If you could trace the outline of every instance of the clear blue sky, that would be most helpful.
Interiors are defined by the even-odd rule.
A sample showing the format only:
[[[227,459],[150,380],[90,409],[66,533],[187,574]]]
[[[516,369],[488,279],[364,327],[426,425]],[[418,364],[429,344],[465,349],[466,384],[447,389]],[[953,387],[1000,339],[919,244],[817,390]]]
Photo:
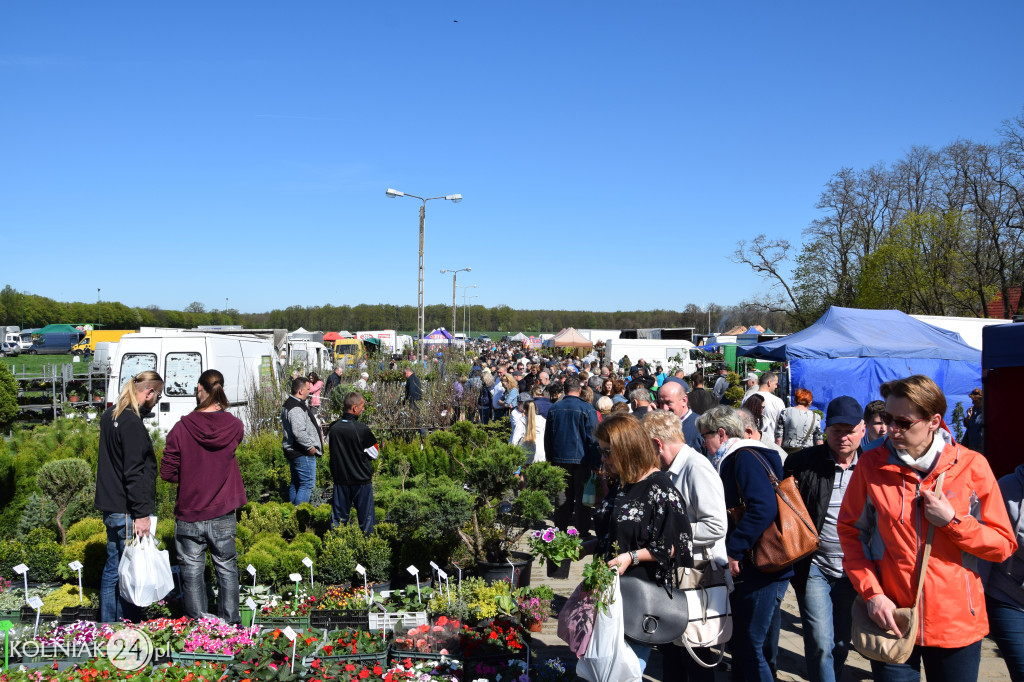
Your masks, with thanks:
[[[451,278],[439,269],[472,266],[459,282],[478,285],[476,303],[524,308],[642,309],[735,303],[758,292],[760,280],[728,259],[738,239],[764,232],[798,241],[824,183],[837,169],[898,160],[911,145],[943,146],[959,137],[994,141],[1000,122],[1022,112],[1024,2],[982,2],[571,2],[357,2],[349,0],[259,1],[210,2],[6,2],[0,5],[0,228],[4,257],[0,284],[62,300],[110,300],[180,309],[192,301],[251,312],[298,304],[416,303],[418,201],[384,197],[388,187],[423,196],[462,193],[463,203],[427,203],[426,303],[450,302]],[[629,262],[639,276],[620,278]]]

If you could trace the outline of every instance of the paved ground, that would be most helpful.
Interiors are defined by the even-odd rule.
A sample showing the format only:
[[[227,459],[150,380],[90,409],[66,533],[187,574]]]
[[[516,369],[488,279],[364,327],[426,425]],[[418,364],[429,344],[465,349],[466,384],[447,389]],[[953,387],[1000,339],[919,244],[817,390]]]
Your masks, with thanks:
[[[804,661],[800,619],[795,596],[791,588],[783,604],[783,617],[779,648],[779,679],[786,681],[803,681],[807,679]],[[543,632],[533,634],[534,655],[542,659],[559,657],[568,664],[575,660],[574,656],[556,634],[557,624],[554,618],[545,623]],[[547,584],[563,599],[570,595],[582,578],[583,561],[574,563],[569,578],[563,580],[547,578],[544,567],[534,563],[530,584]],[[979,680],[1008,680],[1005,664],[990,639],[983,642],[982,659]],[[843,678],[843,682],[851,682],[872,679],[868,661],[855,652],[851,652]],[[649,663],[645,680],[662,681],[661,656],[654,652]],[[730,677],[722,664],[715,678],[722,682],[728,681]]]

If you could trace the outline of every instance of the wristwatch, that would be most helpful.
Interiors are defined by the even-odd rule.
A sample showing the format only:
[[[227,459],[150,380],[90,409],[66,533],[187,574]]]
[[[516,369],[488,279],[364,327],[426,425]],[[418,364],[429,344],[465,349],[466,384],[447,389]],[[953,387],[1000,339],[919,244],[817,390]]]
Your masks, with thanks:
[[[638,556],[636,549],[629,552],[629,553],[631,559],[631,563],[634,567],[640,563]]]

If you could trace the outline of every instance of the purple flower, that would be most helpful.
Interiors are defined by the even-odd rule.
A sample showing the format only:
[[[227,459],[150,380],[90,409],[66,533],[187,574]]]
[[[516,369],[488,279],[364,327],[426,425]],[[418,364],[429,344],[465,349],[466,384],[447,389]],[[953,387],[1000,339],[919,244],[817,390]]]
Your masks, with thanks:
[[[537,539],[541,538],[542,534],[543,533],[539,530],[535,530],[537,531],[534,531],[533,536],[536,540]]]
[[[553,541],[555,537],[555,531],[552,529],[548,529],[543,532],[542,538],[544,542],[549,543]]]
[[[578,536],[578,530],[574,528],[570,528],[567,530],[567,534],[572,537],[574,537]]]

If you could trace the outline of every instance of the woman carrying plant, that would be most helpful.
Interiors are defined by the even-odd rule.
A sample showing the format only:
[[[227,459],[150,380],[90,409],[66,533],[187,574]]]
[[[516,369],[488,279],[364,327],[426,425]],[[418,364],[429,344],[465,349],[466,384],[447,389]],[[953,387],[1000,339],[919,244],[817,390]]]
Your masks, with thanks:
[[[207,548],[211,555],[218,582],[218,617],[231,624],[240,623],[239,600],[239,583],[235,542],[236,530],[235,510],[247,503],[235,450],[244,436],[243,422],[226,411],[230,404],[223,389],[224,377],[219,371],[211,369],[202,373],[196,387],[197,407],[178,422],[168,434],[160,471],[163,480],[179,483],[175,512],[175,539],[181,575],[185,615],[191,618],[203,618],[208,608],[204,578]]]
[[[617,568],[620,575],[628,571],[660,586],[672,585],[676,566],[692,566],[692,542],[691,529],[684,503],[668,474],[661,471],[659,460],[651,441],[640,421],[629,414],[613,414],[604,419],[595,431],[605,471],[613,480],[609,492],[593,514],[597,538],[584,543],[584,554],[592,553],[606,558],[610,567]],[[627,643],[636,653],[644,669],[652,647],[631,642],[627,639]],[[615,545],[619,554],[612,554]],[[624,602],[624,611],[631,607]]]
[[[985,457],[954,442],[942,419],[948,404],[939,387],[928,376],[918,375],[885,383],[879,388],[887,409],[882,416],[888,428],[887,442],[861,455],[844,496],[837,524],[844,557],[843,567],[857,592],[866,602],[867,616],[879,627],[903,635],[895,618],[896,608],[917,606],[919,624],[915,645],[908,660],[902,664],[871,662],[874,680],[919,680],[922,661],[929,682],[977,680],[979,671],[982,638],[990,631],[978,559],[999,563],[1013,554],[1017,545],[1000,490]],[[930,559],[925,570],[923,592],[917,601],[918,576],[929,525],[934,527]],[[938,476],[945,475],[941,490],[935,490]]]
[[[105,411],[101,418],[97,466],[95,507],[102,512],[107,534],[107,558],[101,578],[101,617],[103,622],[116,622],[127,619],[138,622],[142,615],[141,610],[120,596],[118,581],[118,567],[126,542],[132,535],[140,537],[150,533],[150,516],[155,510],[155,486],[157,466],[152,441],[143,420],[160,399],[164,383],[160,375],[153,371],[144,371],[129,379],[121,390],[116,404]]]

